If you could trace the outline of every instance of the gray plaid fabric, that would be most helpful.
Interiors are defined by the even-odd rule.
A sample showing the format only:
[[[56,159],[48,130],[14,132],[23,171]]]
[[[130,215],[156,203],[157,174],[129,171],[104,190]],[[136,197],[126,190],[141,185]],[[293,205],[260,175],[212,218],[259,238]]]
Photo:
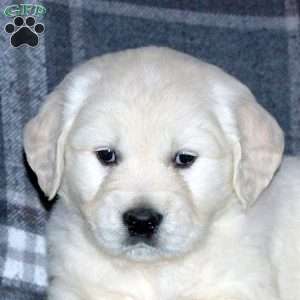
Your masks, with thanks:
[[[33,173],[25,166],[22,145],[22,130],[24,125],[37,111],[45,97],[75,64],[91,57],[116,50],[153,44],[172,47],[204,59],[223,68],[249,86],[263,106],[276,117],[286,135],[286,153],[295,155],[300,153],[300,37],[299,4],[296,0],[229,0],[224,1],[212,0],[207,1],[145,0],[109,1],[91,0],[51,0],[38,2],[46,7],[48,13],[38,21],[45,24],[45,32],[40,35],[40,44],[34,48],[26,47],[14,48],[10,46],[9,35],[2,29],[11,19],[2,14],[0,18],[0,88],[1,92],[0,129],[0,190],[0,299],[28,300],[45,299],[45,289],[47,284],[45,246],[45,225],[48,215],[47,202],[38,188]],[[8,5],[16,2],[1,0],[0,7],[2,11]],[[37,1],[25,1],[25,3],[32,3]]]

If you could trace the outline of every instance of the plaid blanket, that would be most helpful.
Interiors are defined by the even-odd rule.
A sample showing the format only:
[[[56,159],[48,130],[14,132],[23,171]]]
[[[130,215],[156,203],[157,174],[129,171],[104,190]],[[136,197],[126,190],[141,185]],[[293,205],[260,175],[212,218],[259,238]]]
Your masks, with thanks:
[[[211,1],[193,0],[185,1],[163,0],[128,0],[124,1],[78,0],[74,1],[56,0],[46,1],[24,1],[28,4],[42,4],[46,9],[46,13],[35,16],[36,22],[43,24],[44,32],[40,32],[35,28],[39,43],[33,47],[26,46],[14,47],[10,43],[11,32],[14,28],[14,18],[1,13],[0,22],[0,89],[1,93],[0,128],[0,198],[0,299],[28,300],[45,299],[45,289],[47,285],[45,238],[45,225],[49,212],[46,201],[36,184],[36,179],[25,163],[22,145],[22,130],[25,123],[36,114],[45,97],[75,64],[91,57],[115,50],[152,44],[168,46],[186,52],[220,66],[249,86],[263,106],[276,117],[286,135],[286,153],[294,155],[300,152],[300,39],[299,2],[295,0],[243,0]],[[24,2],[1,0],[0,9],[4,12],[7,6]]]

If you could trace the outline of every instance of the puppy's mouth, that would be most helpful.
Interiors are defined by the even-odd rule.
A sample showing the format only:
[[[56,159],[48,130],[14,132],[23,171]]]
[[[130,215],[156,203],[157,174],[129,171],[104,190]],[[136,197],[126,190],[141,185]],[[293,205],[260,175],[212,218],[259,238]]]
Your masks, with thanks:
[[[146,246],[155,248],[157,245],[157,239],[153,237],[150,237],[146,235],[141,235],[143,236],[129,236],[125,244],[128,246],[135,246],[137,247],[141,245],[145,245]]]

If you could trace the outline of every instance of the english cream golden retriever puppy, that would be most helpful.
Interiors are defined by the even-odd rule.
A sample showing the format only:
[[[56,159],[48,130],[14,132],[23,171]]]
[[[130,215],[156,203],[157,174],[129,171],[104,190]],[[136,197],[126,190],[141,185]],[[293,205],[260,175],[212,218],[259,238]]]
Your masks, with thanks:
[[[273,117],[258,104],[248,88],[220,69],[190,56],[167,48],[146,47],[105,55],[88,61],[71,72],[49,96],[37,116],[28,123],[25,129],[25,149],[28,161],[37,175],[40,186],[51,200],[57,192],[60,196],[51,217],[48,228],[49,262],[49,300],[300,300],[300,160],[295,158],[282,158],[284,144],[282,131]]]

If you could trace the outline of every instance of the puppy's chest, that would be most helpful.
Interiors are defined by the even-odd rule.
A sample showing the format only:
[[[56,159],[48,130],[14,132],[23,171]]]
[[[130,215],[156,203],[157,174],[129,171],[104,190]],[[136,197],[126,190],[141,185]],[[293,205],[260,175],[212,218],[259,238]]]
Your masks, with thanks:
[[[194,265],[184,268],[180,266],[159,269],[159,268],[150,272],[147,270],[128,270],[124,271],[112,270],[109,276],[105,276],[97,286],[99,293],[102,293],[106,290],[112,291],[116,295],[122,295],[120,299],[117,296],[116,300],[171,300],[197,299],[207,287],[212,286],[216,287],[217,284],[216,277],[213,266],[206,267],[202,266],[202,272],[200,267],[194,261]],[[115,300],[115,299],[112,295],[108,295],[107,299]]]
[[[87,252],[67,248],[64,248],[64,258],[60,257],[58,261],[52,260],[52,264],[58,264],[65,270],[60,274],[54,274],[64,278],[68,277],[69,285],[77,290],[84,300],[90,300],[171,300],[198,299],[202,294],[206,290],[210,287],[216,288],[217,283],[224,281],[219,279],[221,273],[223,280],[228,271],[220,265],[220,261],[215,261],[206,257],[204,263],[204,258],[193,258],[184,264],[179,264],[161,266],[151,269],[140,268],[134,265],[120,268],[115,266],[112,262],[105,257],[95,256],[93,252]],[[73,262],[78,263],[70,263],[70,259]]]
[[[93,300],[174,300],[193,299],[206,284],[200,278],[202,272],[197,272],[185,269],[175,268],[159,269],[151,271],[143,269],[133,268],[118,269],[106,262],[94,261],[94,264],[85,269],[72,267],[69,278],[71,286],[76,286],[76,289],[80,289],[79,293],[84,299]],[[205,279],[207,283],[208,278]]]
[[[194,258],[184,265],[178,264],[163,267],[159,266],[151,270],[132,265],[127,267],[118,268],[109,260],[105,257],[96,256],[93,252],[80,251],[77,249],[66,247],[63,252],[63,257],[59,256],[53,256],[58,259],[52,259],[51,264],[58,265],[64,269],[60,272],[53,275],[63,278],[68,278],[68,285],[76,288],[83,299],[90,300],[172,300],[197,299],[201,293],[210,286],[216,287],[217,282],[223,282],[218,279],[220,271],[225,277],[226,269],[222,273],[219,261],[216,265],[209,259],[205,264],[201,258]]]

